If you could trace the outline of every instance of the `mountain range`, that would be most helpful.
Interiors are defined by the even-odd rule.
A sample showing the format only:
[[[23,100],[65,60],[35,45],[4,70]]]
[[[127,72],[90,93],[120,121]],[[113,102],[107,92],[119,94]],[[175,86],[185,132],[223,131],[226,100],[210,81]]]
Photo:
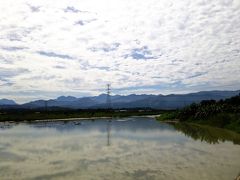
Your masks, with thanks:
[[[6,99],[0,99],[0,105],[17,105],[17,103],[12,100]]]
[[[115,109],[124,108],[143,108],[166,109],[172,109],[181,108],[192,103],[197,103],[203,100],[216,100],[225,99],[240,94],[240,90],[235,91],[203,91],[195,93],[184,94],[156,95],[145,95],[147,94],[140,95],[132,94],[124,96],[120,95],[115,95],[111,96],[111,107]],[[55,99],[46,100],[42,100],[32,101],[24,104],[18,105],[12,100],[4,99],[0,99],[0,105],[3,109],[3,107],[23,108],[30,109],[52,107],[56,107],[76,109],[95,109],[106,108],[110,106],[106,102],[107,96],[106,94],[102,94],[98,96],[86,97],[77,98],[72,96],[61,96]]]

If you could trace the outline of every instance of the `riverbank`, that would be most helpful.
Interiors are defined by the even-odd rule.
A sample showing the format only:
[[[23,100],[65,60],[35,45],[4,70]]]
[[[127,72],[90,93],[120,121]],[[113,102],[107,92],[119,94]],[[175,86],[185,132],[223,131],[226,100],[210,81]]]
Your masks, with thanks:
[[[182,120],[184,119],[179,118],[179,111],[175,111],[175,112],[168,113],[164,113],[157,117],[155,118],[159,121],[160,121],[168,123],[192,123],[202,125],[206,125],[230,130],[235,132],[240,133],[240,116],[239,114],[231,113],[221,113],[213,115],[210,116],[204,119],[194,119],[190,117],[186,119]]]
[[[37,121],[62,121],[92,119],[105,119],[109,118],[128,117],[135,117],[142,116],[155,117],[162,113],[164,111],[156,110],[138,110],[134,109],[132,110],[53,110],[49,111],[39,110],[8,110],[0,111],[0,122],[15,122],[32,121],[30,122]]]
[[[212,126],[215,127],[222,128],[234,131],[238,133],[240,133],[240,96],[236,96],[225,100],[216,101],[218,102],[212,100],[206,101],[202,101],[201,103],[197,104],[193,104],[182,109],[169,112],[165,112],[158,117],[157,116],[157,120],[162,121],[176,121],[184,123],[192,123]]]

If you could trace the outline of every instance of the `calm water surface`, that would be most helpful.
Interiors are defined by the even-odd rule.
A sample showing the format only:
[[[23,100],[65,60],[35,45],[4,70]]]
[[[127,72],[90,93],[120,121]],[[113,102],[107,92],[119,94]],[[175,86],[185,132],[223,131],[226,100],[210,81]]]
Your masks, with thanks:
[[[8,125],[0,124],[0,180],[20,179],[24,180],[31,179],[89,179],[96,180],[101,179],[110,180],[117,179],[121,180],[136,179],[199,180],[234,180],[240,172],[240,139],[239,135],[231,132],[218,129],[193,125],[182,125],[176,124],[170,125],[158,122],[151,118],[124,118],[124,119],[85,121],[53,122],[28,124]]]

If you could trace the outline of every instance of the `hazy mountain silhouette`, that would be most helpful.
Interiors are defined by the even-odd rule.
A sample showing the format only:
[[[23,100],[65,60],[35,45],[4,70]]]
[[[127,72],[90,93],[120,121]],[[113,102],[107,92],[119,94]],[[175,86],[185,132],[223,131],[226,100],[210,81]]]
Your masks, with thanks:
[[[0,105],[17,105],[15,101],[7,99],[0,99]]]
[[[57,98],[56,101],[76,101],[78,98],[71,96],[61,96]]]
[[[166,109],[170,109],[181,108],[185,106],[195,102],[197,103],[203,100],[209,100],[211,99],[216,100],[225,99],[239,94],[240,90],[236,91],[204,91],[195,93],[183,94],[158,95],[145,95],[147,94],[140,95],[132,94],[124,96],[118,95],[111,96],[112,108],[145,108]],[[61,96],[56,99],[46,100],[40,100],[34,101],[20,105],[17,107],[26,108],[32,108],[30,109],[38,108],[53,107],[57,107],[77,109],[86,109],[101,108],[105,108],[109,106],[106,104],[106,100],[107,94],[102,94],[98,96],[77,98],[72,96]],[[9,100],[8,103],[14,103],[14,101]],[[16,105],[15,103],[11,105]],[[12,104],[7,104],[10,105]]]

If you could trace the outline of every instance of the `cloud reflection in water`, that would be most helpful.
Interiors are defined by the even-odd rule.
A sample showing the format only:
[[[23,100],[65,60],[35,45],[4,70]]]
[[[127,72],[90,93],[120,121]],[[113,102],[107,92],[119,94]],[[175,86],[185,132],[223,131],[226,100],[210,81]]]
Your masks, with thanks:
[[[57,122],[30,124],[22,124],[14,126],[12,128],[0,130],[0,174],[3,179],[105,179],[194,179],[233,179],[239,172],[240,163],[238,160],[240,156],[240,146],[230,142],[226,142],[212,145],[205,142],[196,141],[175,130],[172,126],[165,124],[159,123],[150,118],[131,118],[126,121],[119,121],[115,120],[111,121],[104,120],[88,121],[83,121],[78,125],[74,122]]]

